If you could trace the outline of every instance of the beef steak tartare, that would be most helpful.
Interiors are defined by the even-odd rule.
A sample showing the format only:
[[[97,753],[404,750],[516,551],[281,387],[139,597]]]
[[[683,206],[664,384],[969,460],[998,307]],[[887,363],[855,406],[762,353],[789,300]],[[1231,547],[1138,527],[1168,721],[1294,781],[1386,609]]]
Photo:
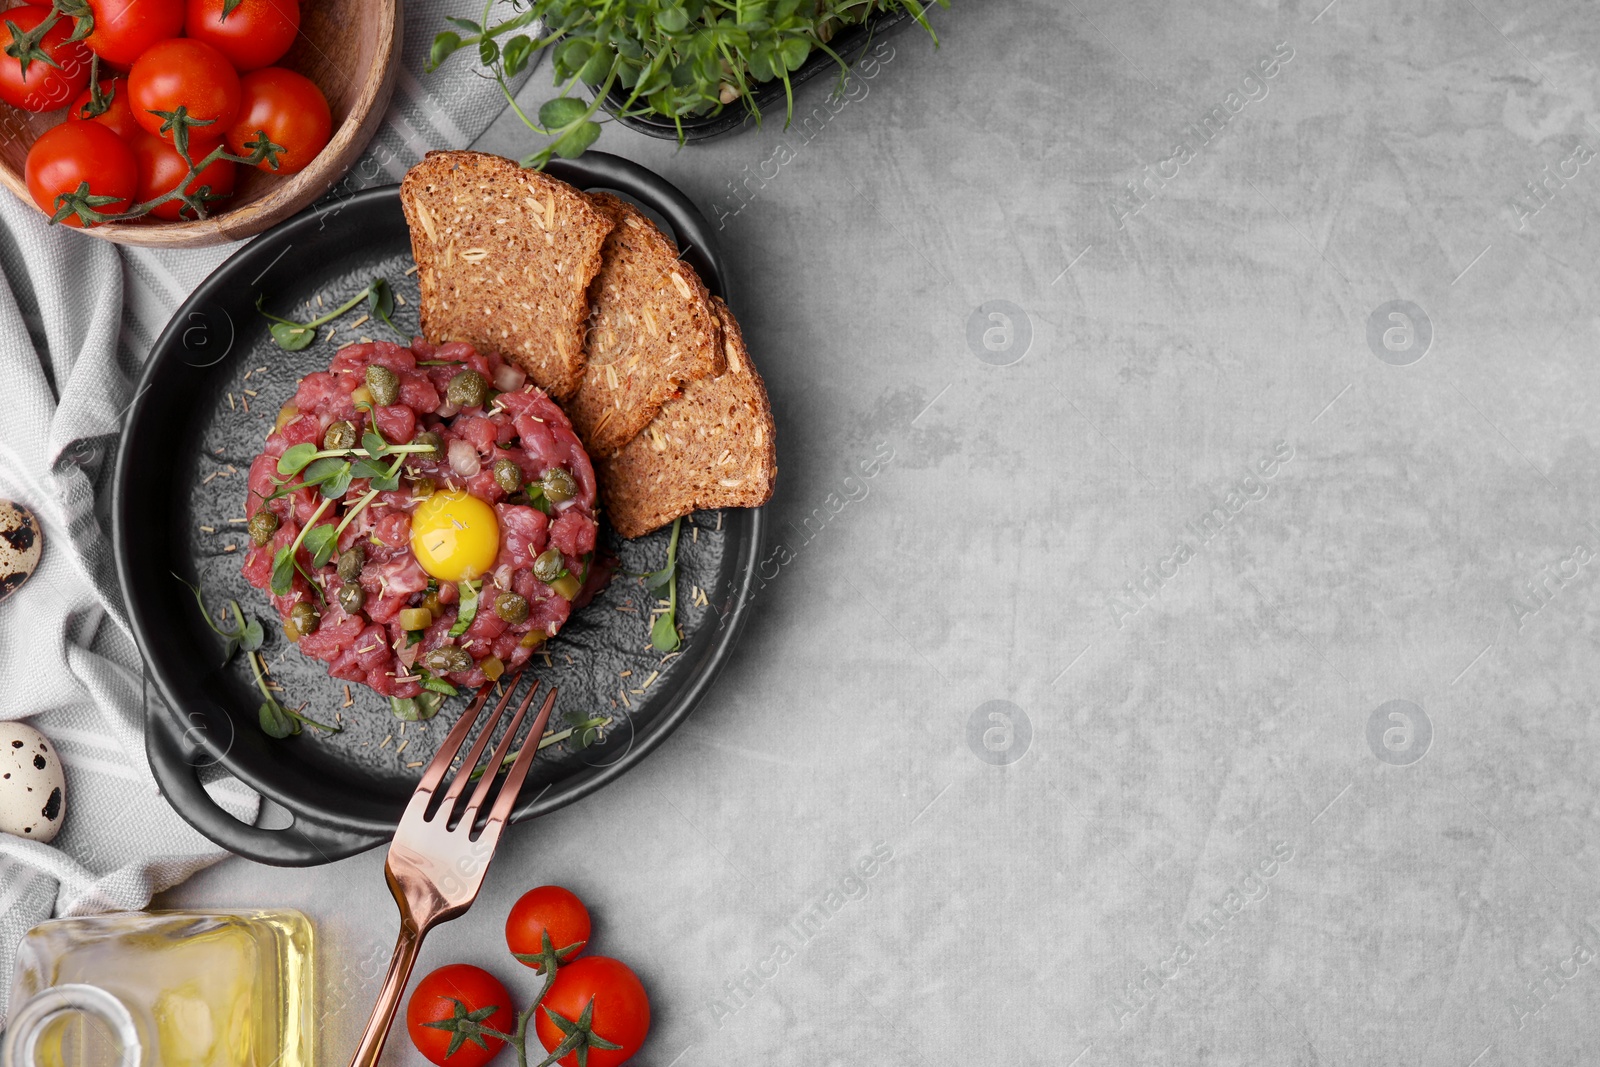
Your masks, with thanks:
[[[242,572],[251,584],[269,594],[290,639],[307,655],[328,662],[330,674],[399,700],[479,685],[521,665],[606,583],[610,568],[596,557],[596,483],[592,465],[564,413],[513,364],[459,342],[433,346],[418,338],[410,347],[381,342],[353,344],[340,349],[327,370],[304,377],[250,469],[247,508],[251,541]]]

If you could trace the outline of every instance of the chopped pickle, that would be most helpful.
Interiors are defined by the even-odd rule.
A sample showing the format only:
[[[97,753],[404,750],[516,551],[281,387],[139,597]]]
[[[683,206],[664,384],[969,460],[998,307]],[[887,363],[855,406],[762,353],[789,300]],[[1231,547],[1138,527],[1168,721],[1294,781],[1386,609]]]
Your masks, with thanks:
[[[519,646],[523,648],[535,648],[546,639],[546,635],[542,632],[536,629],[530,631],[523,636],[519,642]]]
[[[275,419],[274,432],[280,430],[299,415],[299,409],[292,403],[286,403],[280,409]]]
[[[481,662],[479,666],[486,678],[490,681],[497,680],[504,674],[505,666],[499,658],[491,656]]]
[[[583,587],[577,576],[568,572],[548,583],[551,589],[559,595],[570,601],[576,598]]]
[[[426,607],[402,609],[399,613],[399,620],[403,629],[409,631],[425,630],[433,623],[433,613]]]

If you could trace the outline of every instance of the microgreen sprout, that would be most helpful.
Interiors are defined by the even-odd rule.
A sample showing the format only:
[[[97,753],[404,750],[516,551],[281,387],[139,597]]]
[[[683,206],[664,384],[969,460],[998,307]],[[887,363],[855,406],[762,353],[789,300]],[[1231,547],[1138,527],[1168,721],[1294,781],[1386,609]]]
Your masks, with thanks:
[[[240,651],[246,652],[254,682],[264,699],[258,710],[258,719],[263,732],[278,740],[300,732],[304,724],[332,733],[340,732],[340,728],[319,722],[303,715],[300,710],[287,708],[281,704],[266,679],[265,662],[260,651],[265,635],[259,620],[244,617],[237,600],[228,601],[234,624],[226,628],[213,618],[198,586],[178,579],[192,591],[209,628],[227,640],[223,667]]]
[[[681,637],[676,627],[677,595],[677,554],[682,522],[682,516],[674,521],[668,547],[667,562],[661,569],[641,576],[646,587],[653,596],[668,600],[668,605],[655,619],[651,628],[651,643],[653,648],[661,652],[676,652],[681,644]]]
[[[793,119],[794,98],[790,77],[817,51],[829,56],[841,67],[841,84],[849,65],[828,43],[840,28],[859,24],[880,11],[903,11],[910,15],[939,43],[925,13],[931,2],[947,8],[950,0],[764,0],[760,2],[705,0],[513,0],[514,16],[492,24],[492,0],[479,21],[449,16],[451,28],[436,34],[425,69],[431,72],[458,50],[472,49],[489,77],[498,84],[511,110],[530,130],[548,139],[546,145],[523,160],[525,166],[542,167],[554,157],[575,158],[592,145],[602,130],[595,112],[617,90],[608,107],[616,114],[674,121],[682,141],[684,119],[716,114],[736,102],[760,121],[760,112],[750,95],[757,84],[782,81],[787,102],[786,123]],[[540,48],[551,48],[553,77],[559,93],[539,107],[536,120],[525,113],[514,98],[510,81],[525,70]],[[589,101],[573,95],[580,85],[589,90]]]
[[[318,328],[340,317],[365,301],[370,314],[380,319],[403,340],[408,338],[391,322],[394,305],[393,291],[383,277],[372,279],[369,285],[337,307],[318,317],[304,323],[267,313],[262,306],[266,294],[257,297],[257,311],[271,321],[270,332],[274,340],[280,348],[289,351],[297,351],[306,348],[315,340]]]

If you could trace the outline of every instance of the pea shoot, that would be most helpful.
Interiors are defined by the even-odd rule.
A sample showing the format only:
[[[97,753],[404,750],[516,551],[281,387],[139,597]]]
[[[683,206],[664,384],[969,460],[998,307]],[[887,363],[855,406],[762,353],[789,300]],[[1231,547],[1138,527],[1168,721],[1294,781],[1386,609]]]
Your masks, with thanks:
[[[611,716],[582,718],[570,720],[566,728],[544,736],[538,742],[538,751],[562,742],[575,735],[578,739],[577,745],[580,749],[589,747],[601,739],[604,731],[614,720]],[[500,767],[496,768],[496,773],[510,768],[522,751],[521,746],[506,755]],[[488,768],[480,766],[469,775],[469,781],[479,781]]]
[[[258,619],[245,617],[236,599],[227,601],[235,622],[226,628],[215,620],[206,605],[199,587],[179,579],[194,595],[203,617],[211,629],[227,641],[222,666],[226,666],[240,650],[246,653],[255,685],[264,698],[258,710],[259,726],[268,736],[279,739],[300,733],[304,724],[332,733],[341,732],[341,727],[327,725],[303,715],[300,710],[283,706],[267,681],[265,662],[260,651],[265,639],[264,631]]]
[[[676,626],[677,596],[677,552],[683,520],[681,516],[674,521],[669,542],[666,565],[659,570],[643,575],[644,583],[653,596],[661,599],[665,589],[668,606],[657,615],[651,627],[651,645],[655,650],[666,653],[677,651],[681,645],[681,637]]]
[[[736,3],[701,0],[614,0],[599,6],[592,0],[527,0],[512,17],[492,24],[493,0],[489,0],[481,22],[459,17],[446,18],[453,28],[436,34],[425,68],[430,73],[460,49],[471,48],[522,124],[549,141],[522,164],[541,168],[554,157],[572,158],[582,154],[601,135],[596,113],[604,102],[616,114],[669,120],[677,124],[682,141],[684,119],[715,114],[738,102],[760,121],[761,115],[751,96],[757,83],[783,82],[787,104],[786,124],[793,120],[793,87],[789,78],[817,51],[830,56],[841,68],[841,86],[849,65],[828,43],[838,29],[859,24],[878,12],[907,11],[939,43],[925,13],[931,2],[947,8],[950,0],[768,0]],[[510,84],[547,45],[552,51],[552,70],[559,94],[543,103],[534,120],[515,101]],[[590,90],[590,101],[573,95],[580,85]]]
[[[321,586],[299,565],[297,552],[303,545],[311,555],[312,568],[324,567],[336,552],[339,538],[357,516],[384,491],[393,491],[399,488],[399,472],[408,454],[433,452],[436,446],[429,442],[391,445],[376,431],[363,434],[360,448],[317,449],[311,442],[292,446],[280,456],[275,469],[286,478],[268,500],[302,488],[317,487],[323,498],[308,522],[291,544],[280,549],[274,556],[271,588],[274,595],[286,595],[291,587],[294,573],[298,570],[321,596]],[[337,526],[316,523],[330,505],[348,492],[355,479],[367,479],[370,489],[346,511]],[[395,457],[387,466],[378,461],[389,456]],[[296,485],[292,480],[297,474],[301,481]]]
[[[258,297],[256,304],[258,312],[271,321],[269,332],[278,346],[287,351],[299,351],[309,346],[315,339],[319,328],[347,313],[365,301],[370,315],[381,320],[404,342],[410,339],[393,324],[394,295],[385,278],[380,277],[372,280],[369,285],[342,304],[323,315],[303,323],[271,314],[263,309],[265,294]]]

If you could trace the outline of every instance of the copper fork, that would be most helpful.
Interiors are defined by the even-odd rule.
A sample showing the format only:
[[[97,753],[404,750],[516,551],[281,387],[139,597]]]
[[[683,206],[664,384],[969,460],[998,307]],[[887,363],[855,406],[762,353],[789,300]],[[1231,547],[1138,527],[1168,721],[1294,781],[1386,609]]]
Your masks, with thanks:
[[[371,1067],[377,1063],[396,1010],[424,938],[433,926],[464,914],[475,900],[501,835],[536,754],[558,692],[550,688],[499,791],[481,832],[474,836],[474,825],[539,687],[537,679],[521,701],[458,820],[451,826],[453,813],[505,708],[510,704],[520,679],[513,677],[436,805],[435,795],[491,694],[493,683],[481,687],[431,761],[401,819],[386,861],[386,879],[400,911],[401,924],[396,946],[376,1004],[350,1066]]]

